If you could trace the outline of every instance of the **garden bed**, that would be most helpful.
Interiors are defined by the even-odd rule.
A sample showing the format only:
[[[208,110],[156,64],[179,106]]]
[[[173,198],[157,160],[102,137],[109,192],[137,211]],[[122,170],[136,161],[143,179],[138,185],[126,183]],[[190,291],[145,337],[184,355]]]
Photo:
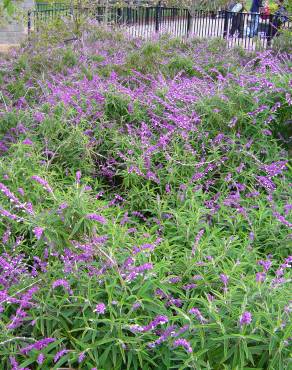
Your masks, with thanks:
[[[240,369],[249,368],[281,370],[289,367],[289,322],[291,282],[289,248],[291,221],[291,167],[288,162],[288,120],[291,115],[291,62],[287,55],[273,55],[271,51],[252,55],[238,49],[228,50],[223,41],[180,41],[166,36],[149,43],[97,28],[70,45],[50,44],[56,38],[53,32],[46,48],[44,40],[33,40],[19,51],[1,60],[0,133],[0,273],[1,361],[3,368],[26,369],[68,368],[81,369]]]

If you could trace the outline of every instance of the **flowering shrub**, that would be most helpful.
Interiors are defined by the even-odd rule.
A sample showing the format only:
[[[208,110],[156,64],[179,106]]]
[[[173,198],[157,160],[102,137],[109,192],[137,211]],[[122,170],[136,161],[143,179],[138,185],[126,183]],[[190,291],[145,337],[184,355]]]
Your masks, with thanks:
[[[80,44],[46,50],[28,49],[1,62],[0,171],[0,313],[1,317],[0,356],[4,369],[41,369],[66,367],[84,369],[211,369],[236,368],[288,369],[290,333],[289,329],[291,265],[289,250],[291,219],[291,170],[287,157],[287,122],[291,116],[291,60],[285,55],[274,56],[270,51],[246,56],[240,50],[228,51],[221,44],[192,41],[185,43],[166,38],[149,43],[124,38],[100,30],[101,39],[96,41],[90,33]]]

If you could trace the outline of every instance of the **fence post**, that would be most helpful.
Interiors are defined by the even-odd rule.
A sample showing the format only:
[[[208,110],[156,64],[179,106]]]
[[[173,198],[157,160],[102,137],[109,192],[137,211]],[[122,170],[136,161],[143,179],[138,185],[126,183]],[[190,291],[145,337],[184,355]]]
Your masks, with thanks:
[[[270,48],[272,43],[273,26],[273,17],[274,17],[272,13],[269,17],[269,21],[267,37],[267,47]]]
[[[131,23],[131,9],[128,7],[126,8],[127,12],[127,18],[126,23],[129,24]]]
[[[149,9],[147,6],[146,9],[145,20],[146,24],[149,24]]]
[[[29,10],[27,14],[28,16],[27,25],[28,31],[28,35],[30,34],[31,30],[31,11]]]
[[[119,26],[122,22],[122,10],[123,9],[119,8],[117,10],[117,24],[119,24]]]
[[[158,32],[159,32],[160,15],[161,9],[161,1],[159,1],[155,9],[155,31]]]
[[[228,25],[229,15],[228,11],[225,10],[224,13],[224,21],[223,34],[223,38],[227,38],[228,30]]]
[[[189,10],[188,9],[187,20],[187,37],[189,37],[191,26],[192,16]]]

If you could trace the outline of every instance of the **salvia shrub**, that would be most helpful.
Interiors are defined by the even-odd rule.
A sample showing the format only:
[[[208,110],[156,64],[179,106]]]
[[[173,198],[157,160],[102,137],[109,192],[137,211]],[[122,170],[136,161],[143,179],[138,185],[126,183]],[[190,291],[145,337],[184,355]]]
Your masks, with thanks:
[[[164,37],[148,43],[96,28],[94,35],[88,32],[80,42],[46,48],[38,40],[1,62],[0,139],[0,356],[3,369],[233,369],[288,369],[290,365],[291,326],[289,322],[291,281],[289,248],[291,244],[291,166],[288,161],[289,139],[288,123],[291,118],[291,60],[289,55],[267,51],[251,55],[238,50],[227,50],[221,42],[192,41],[183,43]]]

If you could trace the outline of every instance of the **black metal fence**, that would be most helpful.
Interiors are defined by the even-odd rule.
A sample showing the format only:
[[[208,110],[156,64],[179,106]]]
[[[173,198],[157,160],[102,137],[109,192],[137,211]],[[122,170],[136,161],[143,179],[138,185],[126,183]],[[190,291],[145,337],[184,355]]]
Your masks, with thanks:
[[[75,8],[67,6],[63,6],[59,5],[54,7],[34,10],[28,13],[28,31],[37,31],[43,23],[63,17],[84,16],[106,24],[123,27],[128,34],[135,37],[141,37],[147,39],[151,39],[155,34],[164,33],[183,38],[190,37],[209,38],[224,38],[230,47],[237,45],[249,50],[253,50],[257,47],[268,48],[271,44],[273,39],[278,36],[280,30],[289,29],[292,31],[292,21],[289,17],[280,23],[276,17],[272,15],[267,16],[256,13],[235,13],[227,11],[207,12],[209,11],[197,11],[191,14],[188,9],[164,7],[158,5],[154,7],[122,7],[124,8],[99,6],[93,9],[85,8]]]

